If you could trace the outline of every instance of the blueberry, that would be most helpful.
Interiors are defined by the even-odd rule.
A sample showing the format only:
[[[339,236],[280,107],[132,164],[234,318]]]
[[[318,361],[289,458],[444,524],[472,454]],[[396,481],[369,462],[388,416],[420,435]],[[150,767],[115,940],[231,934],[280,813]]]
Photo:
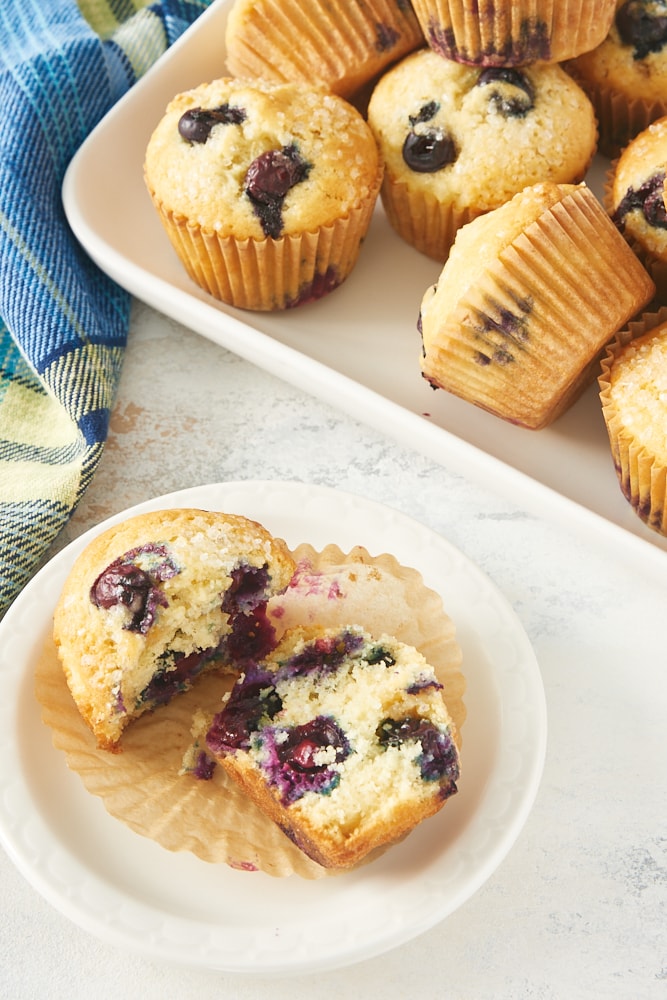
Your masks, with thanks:
[[[279,238],[283,231],[282,210],[285,197],[290,190],[307,177],[311,167],[299,154],[296,146],[291,145],[278,150],[270,150],[261,154],[250,164],[245,177],[245,192],[252,202],[255,213],[258,217],[265,235],[274,238]]]
[[[300,305],[316,301],[328,294],[341,284],[341,278],[338,269],[333,266],[328,266],[324,272],[314,274],[312,280],[304,283],[300,288],[295,298],[287,300],[285,304],[286,309],[296,308]]]
[[[262,765],[268,780],[277,790],[283,804],[290,805],[307,793],[328,794],[340,783],[340,775],[336,765],[344,760],[352,752],[349,743],[343,731],[333,718],[321,715],[304,724],[289,728],[264,729],[260,737],[265,755]],[[321,760],[319,751],[333,749],[334,753],[328,752],[326,761]]]
[[[282,709],[282,702],[270,679],[257,670],[249,669],[243,680],[236,684],[224,708],[215,717],[205,739],[212,752],[225,752],[249,748],[251,735],[259,728],[262,719],[271,720]]]
[[[627,214],[637,210],[641,211],[648,224],[656,228],[667,229],[667,212],[665,207],[664,198],[665,170],[659,170],[654,173],[637,189],[629,188],[613,215],[613,220],[619,229],[623,230]]]
[[[380,645],[374,647],[366,654],[365,658],[367,663],[372,665],[380,663],[384,663],[388,668],[396,662],[393,656],[387,649]]]
[[[200,751],[197,757],[196,763],[192,772],[195,778],[199,780],[211,780],[217,763],[209,757],[205,751]]]
[[[110,565],[99,575],[91,589],[91,601],[98,607],[107,609],[120,604],[125,605],[134,615],[145,606],[148,593],[152,585],[149,575],[138,567],[130,563],[126,564],[118,562]]]
[[[167,606],[166,597],[157,584],[175,576],[179,571],[164,546],[151,543],[131,550],[105,568],[93,583],[90,592],[90,600],[95,606],[106,609],[121,605],[128,609],[132,616],[130,622],[123,627],[127,630],[146,634],[153,623],[158,606]]]
[[[432,689],[437,690],[442,689],[442,684],[433,677],[421,677],[406,689],[408,694],[417,694],[425,690]]]
[[[660,52],[667,42],[667,4],[659,0],[630,0],[621,5],[616,14],[616,26],[622,42],[634,49],[633,56],[635,60],[644,59],[648,54]]]
[[[252,659],[262,659],[275,647],[276,641],[275,629],[268,617],[265,602],[251,612],[245,613],[235,613],[229,616],[230,633],[226,638],[226,647],[228,656],[237,663]]]
[[[349,744],[342,730],[332,718],[324,716],[318,716],[311,721],[288,730],[287,739],[278,744],[277,751],[278,758],[281,762],[298,771],[305,772],[323,771],[330,764],[318,762],[316,758],[318,751],[330,747],[334,747],[336,763],[344,760],[349,752]]]
[[[488,67],[481,72],[475,85],[489,87],[489,100],[494,109],[505,118],[524,117],[534,107],[534,89],[524,74],[518,70],[507,67]]]
[[[456,781],[459,775],[458,756],[455,745],[448,733],[444,733],[433,724],[423,719],[415,717],[407,717],[399,720],[387,718],[379,726],[376,734],[380,744],[386,747],[399,747],[404,743],[410,741],[419,741],[421,745],[421,753],[418,758],[421,774],[424,780],[439,780],[446,777],[452,782]]]
[[[380,22],[375,24],[376,33],[375,50],[380,53],[390,52],[400,39],[400,34],[391,26]]]
[[[440,107],[439,103],[435,101],[430,101],[420,107],[419,111],[414,115],[409,115],[409,119],[410,123],[413,127],[418,124],[432,120],[434,118]]]
[[[643,212],[648,223],[657,228],[667,228],[667,212],[664,197],[665,171],[658,171],[639,189],[643,198]]]
[[[495,46],[492,42],[478,53],[472,55],[458,44],[455,31],[452,27],[445,28],[434,19],[429,23],[426,33],[426,37],[429,47],[444,57],[471,64],[504,66],[531,63],[537,61],[551,61],[550,27],[546,22],[529,15],[521,20],[503,45]],[[467,6],[478,14],[480,5],[479,0],[472,0]]]
[[[183,692],[189,688],[193,680],[215,656],[218,651],[217,646],[206,650],[197,650],[187,655],[180,652],[176,653],[169,651],[162,655],[160,668],[156,671],[146,687],[142,690],[137,700],[137,706],[144,704],[155,706],[167,704],[176,693]]]
[[[265,597],[269,583],[268,566],[254,567],[242,562],[232,570],[230,575],[232,582],[224,595],[222,603],[222,610],[228,613],[240,611],[245,612],[253,610]]]
[[[424,780],[439,780],[446,777],[454,783],[459,778],[459,772],[458,753],[451,737],[434,727],[421,734],[422,754],[419,761],[421,773]]]
[[[446,133],[440,129],[432,129],[418,133],[413,130],[409,132],[404,142],[402,152],[403,158],[407,166],[412,170],[418,173],[425,173],[436,172],[456,160],[458,154],[453,139]]]
[[[246,118],[246,113],[243,109],[224,104],[216,108],[204,109],[197,107],[186,111],[180,118],[178,124],[178,131],[182,138],[191,143],[205,143],[208,139],[212,128],[218,124],[241,124]]]
[[[303,650],[290,657],[281,667],[281,676],[291,677],[304,675],[320,671],[326,672],[335,670],[347,656],[359,649],[363,643],[363,638],[351,632],[342,632],[333,636],[318,637],[304,646]]]

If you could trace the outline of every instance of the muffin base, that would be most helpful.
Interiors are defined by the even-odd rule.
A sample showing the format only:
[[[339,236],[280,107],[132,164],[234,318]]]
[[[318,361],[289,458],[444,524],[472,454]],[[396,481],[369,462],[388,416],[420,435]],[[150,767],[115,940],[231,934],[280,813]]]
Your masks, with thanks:
[[[445,262],[459,229],[482,213],[482,211],[467,207],[459,208],[453,204],[445,205],[427,192],[415,192],[402,182],[394,180],[385,175],[381,191],[381,198],[385,213],[392,227],[403,240],[425,255],[440,262]]]
[[[537,61],[560,62],[595,48],[607,35],[615,14],[615,0],[519,0],[513,3],[484,0],[472,4],[459,0],[413,0],[413,7],[429,45],[441,55],[459,62],[483,66],[517,66]]]
[[[285,235],[279,238],[241,239],[208,231],[168,209],[149,187],[153,203],[173,247],[190,278],[213,297],[239,309],[259,311],[285,310],[320,298],[334,290],[348,277],[357,262],[363,241],[370,225],[383,174],[381,166],[372,187],[348,214],[314,231]]]
[[[363,4],[338,2],[304,4],[296,0],[275,3],[270,0],[261,0],[236,12],[232,9],[226,35],[227,67],[233,76],[257,77],[282,82],[289,80],[319,85],[342,97],[349,97],[388,65],[424,43],[422,31],[410,4],[398,4],[392,0],[367,0]]]
[[[435,344],[422,360],[422,373],[433,386],[443,388],[506,420],[536,431],[549,425],[567,410],[594,378],[605,346],[618,330],[654,296],[654,284],[590,190],[582,185],[542,214],[506,248],[444,320]]]
[[[627,93],[608,89],[588,78],[578,70],[576,64],[569,64],[564,67],[587,94],[594,107],[599,129],[598,151],[604,156],[610,159],[616,158],[626,145],[653,122],[667,114],[667,100],[650,100]]]

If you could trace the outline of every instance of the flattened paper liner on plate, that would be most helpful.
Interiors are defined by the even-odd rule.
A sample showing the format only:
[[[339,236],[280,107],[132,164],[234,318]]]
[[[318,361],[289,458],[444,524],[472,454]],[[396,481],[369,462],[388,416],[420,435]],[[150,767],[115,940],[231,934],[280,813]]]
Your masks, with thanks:
[[[403,566],[389,553],[373,557],[360,545],[345,554],[333,544],[318,552],[304,543],[291,553],[297,564],[297,570],[287,591],[269,603],[269,616],[279,635],[292,626],[317,624],[331,626],[348,623],[361,625],[374,636],[385,632],[418,649],[434,668],[443,688],[443,696],[459,734],[465,719],[464,692],[466,682],[461,671],[462,655],[456,637],[455,625],[445,612],[440,595],[426,587],[419,571]]]
[[[179,773],[184,755],[192,743],[191,726],[195,711],[217,712],[224,693],[232,687],[233,677],[207,675],[189,692],[174,699],[169,705],[136,721],[124,733],[121,753],[113,754],[99,749],[72,701],[53,642],[49,639],[36,666],[35,689],[45,723],[51,728],[54,746],[65,753],[68,766],[80,776],[86,790],[102,799],[108,812],[139,834],[152,839],[169,851],[189,851],[203,860],[280,877],[295,874],[310,880],[332,874],[309,859],[235,787],[218,766],[209,782]],[[286,594],[271,601],[268,612],[279,634],[292,625],[318,622],[324,625],[359,624],[374,634],[389,633],[419,649],[436,670],[450,714],[459,732],[465,718],[463,699],[465,685],[455,627],[444,611],[440,596],[425,586],[418,571],[404,567],[388,554],[373,557],[359,546],[346,555],[334,545],[318,553],[310,545],[300,545],[293,553],[299,569]]]

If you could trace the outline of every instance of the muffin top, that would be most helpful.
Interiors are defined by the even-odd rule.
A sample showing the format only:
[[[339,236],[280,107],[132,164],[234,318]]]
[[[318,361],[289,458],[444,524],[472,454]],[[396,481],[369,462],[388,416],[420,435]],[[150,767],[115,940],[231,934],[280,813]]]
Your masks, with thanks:
[[[585,80],[596,81],[604,85],[606,90],[626,94],[630,98],[664,103],[667,90],[667,3],[663,0],[618,0],[615,19],[605,40],[596,48],[577,57],[573,62],[575,73]]]
[[[630,434],[636,441],[667,465],[667,322],[627,344],[618,355],[610,369],[609,382],[608,405],[613,408],[626,433]]]
[[[175,96],[149,140],[145,161],[145,180],[155,199],[176,216],[220,236],[261,239],[314,230],[342,217],[376,190],[381,161],[373,135],[360,113],[342,98],[299,84],[270,84],[262,81],[222,78]]]
[[[657,259],[667,260],[667,212],[665,206],[665,180],[667,164],[667,117],[663,117],[650,125],[626,146],[612,170],[607,194],[608,206],[616,225],[631,240],[636,241]]]
[[[519,69],[470,67],[443,58],[427,49],[409,56],[382,77],[372,94],[368,112],[369,122],[378,139],[389,179],[407,184],[411,190],[427,190],[445,202],[487,210],[502,204],[524,187],[543,181],[566,183],[582,180],[596,149],[597,125],[591,102],[577,83],[558,65],[536,64]]]

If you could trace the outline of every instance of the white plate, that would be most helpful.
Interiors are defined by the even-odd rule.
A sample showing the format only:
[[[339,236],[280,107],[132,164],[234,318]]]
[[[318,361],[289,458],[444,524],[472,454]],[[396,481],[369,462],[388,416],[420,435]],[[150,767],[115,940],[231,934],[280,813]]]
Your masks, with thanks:
[[[140,299],[206,337],[438,461],[495,488],[500,493],[610,543],[652,565],[667,548],[667,541],[645,527],[622,497],[613,467],[595,385],[553,426],[538,433],[515,427],[443,391],[433,392],[419,373],[420,344],[416,325],[422,294],[438,275],[440,267],[401,241],[390,227],[379,204],[355,271],[341,288],[319,302],[280,314],[247,313],[222,305],[191,283],[168,243],[144,187],[142,166],[146,144],[168,101],[180,91],[225,73],[224,29],[231,0],[217,0],[107,116],[80,149],[69,167],[63,189],[64,205],[73,230],[94,260],[115,280]],[[605,163],[597,162],[588,179],[599,195]],[[663,575],[667,564],[661,557],[656,568]]]
[[[502,861],[519,834],[535,798],[543,768],[546,738],[546,709],[541,677],[530,643],[510,605],[480,570],[439,535],[395,510],[346,493],[300,483],[247,481],[194,488],[158,498],[114,517],[69,545],[35,576],[0,623],[0,673],[4,682],[0,705],[0,840],[22,873],[44,897],[71,920],[105,940],[156,959],[239,973],[286,974],[340,967],[381,953],[418,935],[450,914],[478,889]],[[387,551],[422,573],[426,585],[439,592],[457,628],[467,683],[463,768],[459,792],[440,813],[374,863],[356,872],[322,880],[279,879],[208,864],[189,854],[171,854],[107,815],[101,801],[86,792],[78,776],[67,769],[64,756],[53,748],[33,692],[33,668],[49,630],[55,601],[73,560],[94,534],[116,521],[143,510],[194,505],[252,516],[293,546],[305,541],[320,549],[332,541],[346,551],[358,543],[376,555]]]

